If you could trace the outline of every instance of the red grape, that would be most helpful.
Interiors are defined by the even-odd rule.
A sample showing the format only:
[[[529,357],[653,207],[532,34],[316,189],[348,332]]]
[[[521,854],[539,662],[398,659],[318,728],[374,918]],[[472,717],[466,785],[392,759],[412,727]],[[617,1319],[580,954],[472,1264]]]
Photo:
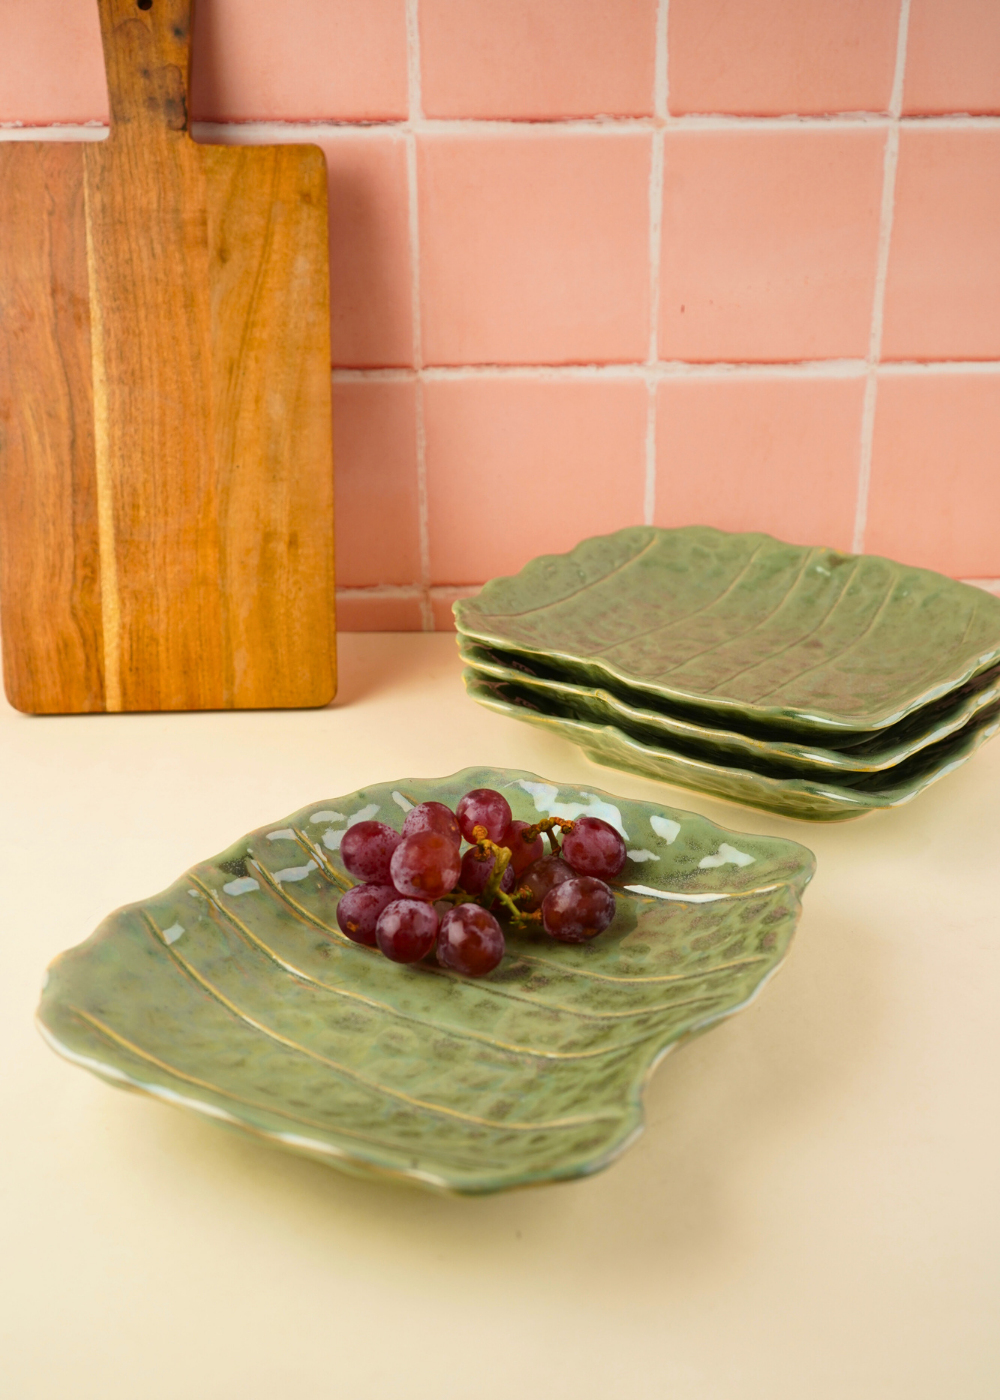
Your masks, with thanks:
[[[511,809],[505,798],[494,790],[484,788],[473,790],[465,794],[457,804],[456,813],[463,836],[470,842],[475,841],[474,830],[475,826],[484,826],[490,840],[498,843],[511,822]]]
[[[340,848],[342,861],[349,872],[364,882],[379,884],[390,884],[390,862],[394,851],[402,839],[400,834],[382,822],[374,821],[363,821],[348,828],[343,837]]]
[[[478,896],[483,892],[492,875],[496,859],[492,853],[484,859],[480,858],[475,847],[470,847],[463,856],[461,865],[460,886],[468,894]],[[508,865],[500,881],[500,888],[507,894],[515,887],[516,879],[512,865]]]
[[[413,899],[433,901],[452,890],[458,882],[461,866],[461,859],[458,846],[437,831],[423,831],[402,839],[393,853],[390,865],[392,882],[401,895]]]
[[[505,948],[504,938],[499,924],[492,914],[477,904],[467,903],[453,908],[447,912],[441,922],[437,948],[437,959],[442,965],[470,977],[484,976],[495,969],[502,959]]]
[[[554,886],[574,878],[575,872],[567,863],[558,857],[549,855],[535,862],[517,880],[518,888],[527,888],[531,896],[520,906],[530,912],[538,909],[549,892]]]
[[[599,818],[583,816],[575,820],[572,830],[564,836],[562,847],[563,858],[581,875],[607,880],[619,874],[626,862],[626,846],[620,834],[611,825]]]
[[[432,905],[420,900],[396,899],[385,907],[378,919],[376,929],[377,946],[386,957],[395,962],[410,963],[418,961],[432,950],[438,930],[438,916]]]
[[[336,909],[337,921],[343,932],[354,942],[372,947],[376,946],[376,925],[380,915],[388,904],[398,898],[398,893],[392,885],[368,883],[354,886],[342,895]]]
[[[530,865],[544,856],[544,844],[540,834],[530,843],[523,838],[522,833],[529,828],[529,823],[519,820],[512,820],[498,844],[511,850],[510,867],[519,875]]]
[[[403,836],[410,836],[430,829],[448,837],[458,846],[461,842],[461,832],[455,814],[445,804],[435,801],[428,801],[415,806],[408,812],[403,824]]]
[[[567,880],[550,890],[542,904],[542,922],[546,932],[559,941],[582,943],[602,932],[613,921],[615,913],[615,898],[611,890],[599,879],[584,876]]]

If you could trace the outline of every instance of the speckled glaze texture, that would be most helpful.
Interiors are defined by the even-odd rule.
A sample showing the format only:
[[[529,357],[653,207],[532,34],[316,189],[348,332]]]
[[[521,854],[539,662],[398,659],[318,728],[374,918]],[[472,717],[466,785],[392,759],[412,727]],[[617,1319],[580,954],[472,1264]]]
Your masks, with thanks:
[[[922,707],[900,723],[838,749],[779,739],[774,730],[769,738],[760,726],[754,734],[718,728],[673,714],[664,708],[632,704],[609,690],[566,682],[540,663],[459,639],[459,651],[471,671],[482,677],[506,681],[536,697],[541,708],[553,704],[584,723],[613,724],[631,737],[651,745],[680,743],[709,761],[763,762],[816,778],[827,772],[834,781],[865,773],[884,773],[925,748],[961,730],[1000,698],[1000,674],[996,667],[929,706]]]
[[[478,595],[455,604],[458,630],[480,645],[496,647],[557,666],[564,679],[599,688],[627,686],[658,702],[691,706],[705,722],[724,722],[734,729],[761,722],[780,727],[787,737],[826,741],[892,726],[1000,661],[1000,599],[932,572],[876,557],[789,545],[761,533],[730,534],[703,525],[670,530],[638,526],[584,541],[566,555],[539,556],[513,577],[492,579]]]
[[[355,1174],[406,1180],[438,1190],[481,1193],[581,1176],[605,1167],[633,1140],[642,1127],[641,1090],[647,1075],[669,1048],[744,1006],[784,960],[814,864],[811,852],[791,841],[733,833],[693,813],[545,782],[528,773],[471,768],[446,779],[383,784],[306,808],[288,819],[245,836],[220,856],[195,867],[162,894],[115,912],[85,943],[58,957],[47,974],[38,1023],[53,1048],[113,1083],[139,1090]],[[462,793],[478,785],[502,788],[517,816],[600,814],[623,830],[631,854],[617,885],[618,911],[613,927],[588,946],[558,945],[543,934],[512,934],[501,967],[481,981],[465,979],[428,962],[406,968],[346,939],[336,927],[336,904],[347,882],[338,847],[348,824],[375,816],[399,828],[409,804],[433,798],[454,805]]]
[[[594,762],[795,818],[814,821],[836,821],[864,815],[870,811],[903,805],[960,765],[1000,729],[1000,706],[995,704],[959,732],[927,748],[887,772],[808,779],[763,762],[753,767],[715,762],[690,750],[645,744],[615,726],[578,720],[570,711],[549,703],[541,705],[536,696],[514,684],[482,677],[472,670],[463,672],[468,693],[481,704],[500,713],[534,724],[578,744]]]

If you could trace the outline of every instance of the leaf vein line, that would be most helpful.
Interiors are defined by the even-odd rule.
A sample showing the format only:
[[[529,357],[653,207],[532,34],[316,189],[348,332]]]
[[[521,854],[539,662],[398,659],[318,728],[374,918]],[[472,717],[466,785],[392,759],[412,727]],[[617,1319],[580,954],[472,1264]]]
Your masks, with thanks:
[[[356,1001],[375,1010],[461,1040],[471,1040],[512,1053],[529,1057],[562,1060],[597,1058],[631,1048],[647,1040],[648,1036],[641,1036],[596,1050],[576,1052],[547,1051],[504,1041],[461,1027],[455,1027],[399,1010],[390,1004],[324,981],[285,960],[268,944],[238,919],[221,902],[213,899],[209,891],[208,896],[216,910],[250,946],[259,950],[263,956],[294,978],[346,1000]],[[676,978],[646,979],[650,981],[685,980],[699,980],[710,973],[741,965],[743,961],[750,962],[766,960],[762,958],[751,958],[705,970],[701,973]]]
[[[827,623],[839,606],[849,594],[860,566],[856,563],[844,582],[841,590],[816,624],[806,632],[777,650],[770,653],[752,665],[742,667],[724,677],[713,686],[712,691],[717,690],[719,686],[739,677],[744,677],[760,667],[769,665],[782,655],[800,645]],[[772,688],[777,689],[782,682]]]
[[[309,1118],[263,1102],[251,1099],[184,1071],[137,1045],[90,1013],[72,1003],[67,1003],[68,1009],[93,1027],[98,1033],[137,1057],[175,1078],[250,1108],[285,1118],[293,1123],[350,1138],[378,1147],[386,1145],[379,1139],[350,1129]]]
[[[493,1120],[418,1098],[374,1080],[274,1030],[245,1011],[200,973],[169,944],[153,920],[144,910],[140,912],[150,932],[184,974],[235,1017],[256,1031],[293,1052],[309,1058],[372,1093],[396,1100],[419,1110],[478,1126],[505,1131],[538,1131],[553,1128],[576,1127],[591,1122],[620,1118],[619,1114],[600,1112],[528,1123],[509,1123],[502,1120]]]
[[[766,541],[762,541],[752,552],[744,565],[721,592],[700,607],[686,613],[669,623],[662,623],[619,639],[602,648],[587,653],[589,659],[603,656],[619,647],[627,647],[639,640],[655,633],[665,633],[695,617],[710,611],[729,596],[738,584],[750,570],[757,557],[763,549]]]
[[[596,580],[589,580],[569,594],[547,603],[517,612],[499,614],[482,611],[481,616],[486,617],[519,618],[536,614],[561,605],[578,596],[589,588],[602,585],[612,578],[625,571],[640,560],[658,542],[658,536],[655,532],[653,536],[639,552],[622,561],[609,572]]]
[[[895,588],[895,580],[890,580],[884,597],[868,625],[851,643],[832,655],[798,673],[794,678],[796,686],[806,676],[835,664],[839,665],[847,655],[858,647],[877,625],[892,599]],[[775,692],[783,682],[779,682],[769,690],[759,694],[753,702],[757,703]]]

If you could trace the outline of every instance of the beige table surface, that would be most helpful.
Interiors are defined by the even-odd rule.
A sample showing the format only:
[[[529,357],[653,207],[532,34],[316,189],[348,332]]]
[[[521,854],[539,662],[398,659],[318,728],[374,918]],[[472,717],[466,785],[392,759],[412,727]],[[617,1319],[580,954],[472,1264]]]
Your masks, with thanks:
[[[592,766],[566,742],[480,709],[465,698],[452,637],[378,634],[341,638],[342,695],[327,711],[32,719],[1,709],[3,962],[0,977],[0,1393],[4,1400],[253,1400],[375,1397],[728,1400],[980,1400],[1000,1396],[1000,741],[906,808],[827,828],[772,817]],[[54,1056],[31,1026],[42,969],[55,953],[83,939],[110,909],[154,892],[249,829],[374,781],[445,774],[475,763],[521,766],[548,777],[693,808],[728,826],[795,837],[815,849],[820,862],[787,968],[751,1008],[666,1060],[647,1092],[647,1132],[611,1170],[586,1181],[482,1199],[453,1199],[360,1181],[229,1134],[168,1106],[114,1089]]]

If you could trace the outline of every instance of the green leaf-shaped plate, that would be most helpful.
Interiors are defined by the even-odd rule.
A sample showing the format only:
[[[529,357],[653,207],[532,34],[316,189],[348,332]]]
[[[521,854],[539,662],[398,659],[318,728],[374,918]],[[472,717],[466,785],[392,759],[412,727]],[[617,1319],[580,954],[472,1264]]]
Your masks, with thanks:
[[[864,815],[870,811],[902,805],[964,762],[1000,728],[1000,708],[995,704],[958,733],[921,751],[886,773],[806,779],[775,764],[736,765],[713,760],[689,748],[644,743],[614,725],[582,721],[564,707],[507,682],[491,679],[468,668],[463,674],[468,694],[488,709],[537,725],[578,745],[596,763],[804,820],[835,821]]]
[[[783,764],[789,772],[814,777],[848,778],[859,773],[883,773],[887,783],[891,781],[890,770],[925,748],[961,730],[1000,698],[1000,675],[996,668],[887,729],[864,741],[837,750],[718,728],[653,708],[631,704],[609,690],[566,682],[537,662],[530,663],[516,655],[472,644],[467,638],[459,638],[460,655],[478,675],[509,682],[538,696],[541,706],[556,705],[584,723],[613,724],[641,742],[653,745],[681,742],[710,761]]]
[[[733,833],[693,813],[548,783],[528,773],[472,768],[445,779],[380,785],[307,808],[287,820],[244,837],[219,857],[193,868],[164,893],[116,912],[85,943],[60,956],[50,968],[38,1016],[43,1033],[55,1050],[113,1083],[137,1089],[355,1174],[405,1179],[436,1189],[475,1194],[575,1177],[606,1167],[640,1132],[642,1083],[670,1047],[746,1005],[786,955],[814,863],[811,852],[791,841]],[[558,945],[542,934],[511,935],[501,967],[484,980],[463,979],[429,962],[405,968],[349,941],[337,930],[335,910],[345,878],[338,847],[347,824],[374,816],[399,827],[409,804],[434,798],[454,806],[462,792],[481,785],[502,788],[519,818],[593,812],[625,832],[631,856],[618,882],[618,913],[611,929],[587,946]]]
[[[535,558],[516,577],[492,579],[477,595],[454,605],[459,630],[479,643],[530,656],[554,667],[566,680],[597,687],[627,686],[649,694],[651,701],[691,706],[702,721],[780,726],[791,738],[859,734],[893,725],[1000,660],[1000,598],[932,572],[876,557],[789,545],[762,534],[731,534],[700,525],[671,530],[635,527],[584,541],[568,554]]]

